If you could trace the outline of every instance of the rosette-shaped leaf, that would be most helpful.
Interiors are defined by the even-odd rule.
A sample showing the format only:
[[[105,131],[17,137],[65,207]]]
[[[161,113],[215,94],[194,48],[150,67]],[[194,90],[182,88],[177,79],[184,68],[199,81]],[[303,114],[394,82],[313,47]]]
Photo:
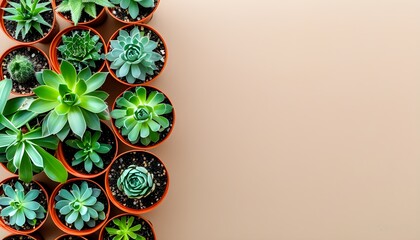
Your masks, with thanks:
[[[165,96],[161,93],[157,91],[151,91],[148,97],[146,88],[139,86],[141,87],[136,87],[134,92],[129,90],[123,93],[122,97],[118,98],[116,101],[116,108],[111,112],[111,116],[115,119],[115,124],[117,128],[121,129],[121,134],[124,136],[128,136],[128,140],[135,145],[140,140],[143,145],[149,145],[152,141],[157,142],[160,138],[160,132],[166,129],[170,126],[169,120],[161,115],[171,113],[173,108],[170,104],[162,103],[165,99]]]
[[[134,20],[139,14],[140,10],[140,6],[144,8],[150,8],[155,6],[154,1],[155,0],[111,0],[112,3],[119,6],[124,9],[128,9],[130,15]]]
[[[127,83],[134,83],[138,80],[145,81],[146,77],[146,74],[153,75],[153,71],[157,69],[155,62],[162,61],[162,57],[160,54],[153,51],[157,46],[157,42],[151,40],[149,35],[145,36],[143,31],[140,31],[138,27],[134,27],[130,32],[130,34],[124,30],[120,30],[117,40],[111,40],[111,51],[105,56],[111,63],[110,68],[116,70],[116,76],[119,78],[126,78]]]
[[[59,210],[60,214],[65,215],[65,221],[69,224],[74,224],[75,229],[81,230],[85,223],[90,227],[95,227],[98,220],[104,220],[106,216],[104,211],[105,207],[103,203],[99,202],[97,198],[100,196],[101,190],[97,188],[93,188],[89,187],[87,182],[83,181],[79,187],[75,182],[72,186],[72,190],[61,189],[55,198],[56,202],[57,201],[54,208]]]
[[[70,130],[78,136],[82,138],[87,127],[100,132],[100,119],[108,119],[107,109],[107,105],[104,101],[109,95],[105,92],[96,90],[102,86],[108,73],[99,72],[92,75],[90,69],[86,68],[77,74],[73,65],[66,61],[63,61],[60,68],[61,74],[56,73],[50,70],[44,70],[42,73],[42,79],[39,79],[43,85],[36,87],[33,92],[39,97],[31,105],[29,109],[34,112],[39,113],[49,112],[42,123],[42,130],[45,135],[52,134],[56,134],[62,141],[67,136]]]
[[[143,236],[139,234],[139,233],[143,225],[139,224],[132,226],[134,222],[135,218],[134,216],[129,216],[127,220],[127,216],[121,216],[123,217],[113,219],[113,223],[117,226],[115,228],[109,227],[105,228],[109,235],[113,236],[112,240],[127,240],[131,239],[138,240],[145,240],[147,239]]]
[[[34,67],[31,61],[31,60],[24,56],[20,55],[16,55],[12,59],[7,66],[7,70],[10,75],[12,79],[20,83],[24,83],[27,82],[35,77],[35,72]]]
[[[3,217],[9,217],[9,224],[12,226],[17,226],[22,227],[26,223],[27,223],[33,226],[35,225],[38,219],[44,219],[46,211],[37,201],[40,191],[36,189],[33,189],[27,192],[26,193],[21,183],[17,181],[14,185],[14,188],[7,184],[3,184],[4,195],[0,199],[0,205],[5,206],[1,211],[0,215]]]
[[[96,18],[97,14],[96,10],[96,6],[109,7],[114,7],[113,3],[112,5],[108,0],[63,0],[56,10],[59,12],[71,12],[71,16],[72,20],[74,23],[74,25],[77,25],[82,14],[82,12],[86,12],[87,14],[93,18]]]
[[[146,168],[134,165],[130,165],[127,169],[125,169],[117,181],[117,185],[120,190],[126,195],[130,198],[142,198],[147,196],[155,189],[155,185],[153,179],[153,175]]]

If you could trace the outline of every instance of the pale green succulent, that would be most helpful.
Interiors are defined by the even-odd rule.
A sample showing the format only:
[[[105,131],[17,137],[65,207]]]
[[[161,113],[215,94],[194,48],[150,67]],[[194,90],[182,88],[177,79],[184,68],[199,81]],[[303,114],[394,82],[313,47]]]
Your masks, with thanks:
[[[0,205],[5,206],[1,211],[0,215],[3,217],[9,217],[9,225],[14,226],[22,227],[26,223],[35,226],[38,220],[44,219],[46,211],[42,205],[36,201],[41,191],[37,189],[33,189],[27,192],[25,192],[23,185],[19,181],[15,181],[14,188],[8,184],[4,184],[3,187],[4,195],[0,199]]]
[[[15,55],[12,59],[8,64],[7,66],[7,70],[10,75],[12,79],[19,83],[23,83],[27,82],[32,79],[35,78],[35,72],[33,64],[30,59],[24,56],[20,55]]]
[[[129,33],[125,30],[120,30],[116,40],[111,40],[111,51],[106,55],[106,59],[111,62],[110,68],[115,70],[116,76],[121,79],[125,78],[128,83],[144,82],[146,79],[146,75],[153,75],[155,70],[157,70],[156,61],[163,61],[163,57],[159,53],[152,51],[157,47],[158,43],[151,40],[149,35],[145,35],[145,31],[140,31],[138,27],[134,27]]]
[[[97,221],[104,220],[106,216],[105,211],[105,205],[97,200],[102,191],[98,188],[93,188],[89,187],[87,181],[82,181],[80,186],[75,183],[72,184],[72,190],[61,189],[55,198],[56,202],[54,208],[59,210],[60,214],[65,216],[65,221],[69,224],[74,224],[75,229],[81,230],[85,224],[91,228],[96,226]]]
[[[117,227],[107,227],[105,228],[108,233],[112,238],[113,236],[112,240],[131,240],[129,239],[138,240],[145,240],[147,239],[143,236],[137,233],[141,230],[142,226],[143,225],[139,224],[132,226],[134,222],[135,218],[134,216],[130,216],[129,215],[128,220],[126,215],[122,216],[123,217],[113,219],[112,223],[113,222],[116,226]]]
[[[131,165],[125,169],[121,175],[118,179],[117,182],[118,189],[124,192],[124,194],[130,198],[142,198],[148,196],[155,188],[155,184],[153,179],[153,175],[147,169],[143,167],[134,165]]]
[[[77,25],[79,21],[83,11],[93,18],[96,18],[97,15],[96,8],[97,5],[104,7],[114,7],[113,3],[112,5],[108,0],[63,0],[56,10],[59,12],[71,12],[71,16],[72,20],[74,23],[74,25]]]
[[[127,90],[122,96],[117,99],[115,109],[111,112],[111,116],[115,119],[115,126],[120,129],[123,136],[127,136],[129,141],[134,144],[138,143],[139,141],[146,146],[152,142],[156,143],[160,138],[160,132],[161,132],[170,127],[170,122],[164,115],[172,112],[173,108],[170,104],[162,103],[165,99],[165,95],[160,92],[152,90],[147,97],[147,91],[145,87],[140,86],[133,89]]]
[[[140,11],[140,7],[147,8],[155,7],[154,0],[111,0],[112,3],[119,6],[123,9],[128,9],[130,16],[134,19],[139,15]]]

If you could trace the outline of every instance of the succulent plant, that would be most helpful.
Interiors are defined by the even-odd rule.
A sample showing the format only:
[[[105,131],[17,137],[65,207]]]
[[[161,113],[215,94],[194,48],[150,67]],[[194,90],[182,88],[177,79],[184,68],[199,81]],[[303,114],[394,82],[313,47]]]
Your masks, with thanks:
[[[137,233],[137,232],[141,230],[142,226],[143,225],[139,224],[132,226],[135,219],[135,217],[133,216],[128,217],[128,220],[126,215],[122,216],[123,217],[113,219],[112,223],[113,222],[116,226],[115,228],[113,227],[107,227],[105,228],[108,233],[112,238],[114,240],[128,240],[132,239],[137,240],[146,240],[146,238]]]
[[[125,169],[119,178],[118,177],[117,183],[118,189],[124,192],[124,194],[130,198],[142,198],[148,196],[155,188],[155,184],[153,179],[153,175],[147,169],[143,167],[134,165],[131,165]]]
[[[139,14],[140,12],[140,7],[147,8],[155,7],[154,0],[111,0],[112,3],[116,5],[118,5],[123,9],[128,9],[129,15],[130,13],[131,18],[135,19]]]
[[[113,3],[112,5],[108,0],[63,0],[56,10],[59,12],[71,12],[71,16],[72,20],[74,23],[74,25],[77,25],[79,21],[83,11],[93,18],[96,18],[97,15],[96,8],[97,5],[104,7],[114,7]]]
[[[147,75],[153,75],[155,69],[157,71],[156,62],[159,61],[163,61],[163,57],[159,53],[152,51],[157,47],[158,43],[151,40],[149,34],[146,36],[144,31],[140,31],[138,27],[134,27],[129,33],[124,30],[120,30],[116,40],[111,40],[111,51],[106,55],[106,59],[111,62],[110,68],[116,71],[116,76],[119,78],[125,78],[128,83],[134,83],[138,80],[145,81]]]
[[[46,6],[50,5],[50,0],[39,4],[39,0],[20,0],[20,4],[12,1],[8,1],[11,7],[7,8],[3,8],[4,11],[11,14],[3,17],[6,20],[13,21],[17,23],[15,31],[15,38],[19,38],[18,37],[20,33],[23,39],[24,39],[28,33],[32,32],[32,28],[42,35],[44,34],[41,25],[51,27],[51,25],[44,20],[41,14],[48,11],[52,11],[52,9]]]
[[[82,139],[69,139],[64,143],[69,146],[76,149],[81,149],[74,154],[74,159],[72,162],[72,166],[75,166],[79,164],[84,163],[84,169],[89,173],[92,171],[93,164],[99,168],[103,169],[104,165],[103,161],[100,155],[107,153],[112,149],[110,144],[99,143],[98,141],[101,135],[101,132],[94,132],[92,136],[91,131],[86,131]]]
[[[69,224],[74,224],[74,226],[77,230],[81,230],[85,224],[91,228],[95,226],[98,220],[104,220],[106,216],[104,211],[105,207],[104,204],[98,201],[98,198],[101,192],[102,191],[98,188],[89,187],[87,181],[82,181],[80,186],[75,183],[72,184],[72,189],[69,191],[65,189],[61,189],[56,196],[55,199],[57,201],[55,205],[55,209],[59,210],[60,214],[65,216],[65,221]]]
[[[41,191],[37,189],[33,189],[25,193],[24,187],[20,182],[16,181],[13,187],[5,183],[3,186],[4,195],[0,197],[0,205],[5,206],[1,211],[0,215],[3,217],[9,217],[9,224],[12,226],[17,226],[22,227],[26,222],[34,227],[39,219],[44,219],[46,211],[42,205],[36,201]]]
[[[135,88],[135,92],[129,90],[123,93],[123,95],[116,100],[116,107],[111,113],[112,118],[116,119],[115,122],[115,126],[120,129],[123,136],[127,136],[129,141],[135,145],[140,140],[141,144],[147,146],[152,142],[156,143],[160,138],[160,132],[166,129],[170,126],[169,120],[161,115],[171,113],[173,108],[170,104],[162,103],[166,97],[161,93],[154,90],[147,97],[147,92],[146,88],[140,86]]]
[[[59,60],[64,60],[69,62],[78,69],[76,71],[80,71],[86,67],[90,67],[93,71],[96,67],[96,62],[105,58],[104,54],[100,54],[99,52],[103,45],[100,41],[99,35],[91,35],[89,31],[73,31],[71,36],[62,35],[62,44],[57,48],[63,57]]]
[[[61,74],[56,73],[50,70],[44,70],[38,79],[43,85],[39,86],[32,91],[39,97],[30,105],[29,110],[38,113],[48,113],[43,122],[42,127],[42,131],[44,135],[55,134],[63,141],[68,134],[70,130],[82,139],[87,127],[100,132],[100,119],[109,119],[107,109],[107,105],[104,101],[109,95],[105,92],[96,90],[102,86],[106,79],[108,73],[100,72],[92,74],[88,67],[77,73],[73,65],[67,61],[63,61],[60,66]]]
[[[8,72],[11,76],[11,78],[19,83],[23,83],[27,82],[35,77],[35,72],[34,67],[32,61],[28,58],[24,56],[20,55],[15,55],[8,64],[7,66],[7,70]]]

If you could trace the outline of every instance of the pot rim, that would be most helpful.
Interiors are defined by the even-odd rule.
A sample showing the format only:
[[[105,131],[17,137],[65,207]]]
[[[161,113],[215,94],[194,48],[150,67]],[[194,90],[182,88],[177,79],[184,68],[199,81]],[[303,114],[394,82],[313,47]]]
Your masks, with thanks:
[[[106,10],[111,17],[117,21],[125,24],[138,23],[144,23],[144,24],[149,22],[153,17],[153,16],[157,9],[160,3],[160,0],[157,0],[157,2],[152,11],[152,12],[143,18],[137,21],[125,21],[119,18],[113,14],[112,13],[111,9],[107,7],[105,7]]]

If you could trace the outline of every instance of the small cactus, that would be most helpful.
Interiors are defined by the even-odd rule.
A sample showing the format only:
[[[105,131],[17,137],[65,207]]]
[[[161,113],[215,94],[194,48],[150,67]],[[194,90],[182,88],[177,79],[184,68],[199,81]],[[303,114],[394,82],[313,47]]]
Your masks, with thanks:
[[[31,61],[31,60],[24,56],[20,55],[16,55],[10,62],[7,66],[8,71],[11,76],[11,78],[19,83],[24,83],[28,81],[34,77],[35,76],[35,72],[34,67]]]

